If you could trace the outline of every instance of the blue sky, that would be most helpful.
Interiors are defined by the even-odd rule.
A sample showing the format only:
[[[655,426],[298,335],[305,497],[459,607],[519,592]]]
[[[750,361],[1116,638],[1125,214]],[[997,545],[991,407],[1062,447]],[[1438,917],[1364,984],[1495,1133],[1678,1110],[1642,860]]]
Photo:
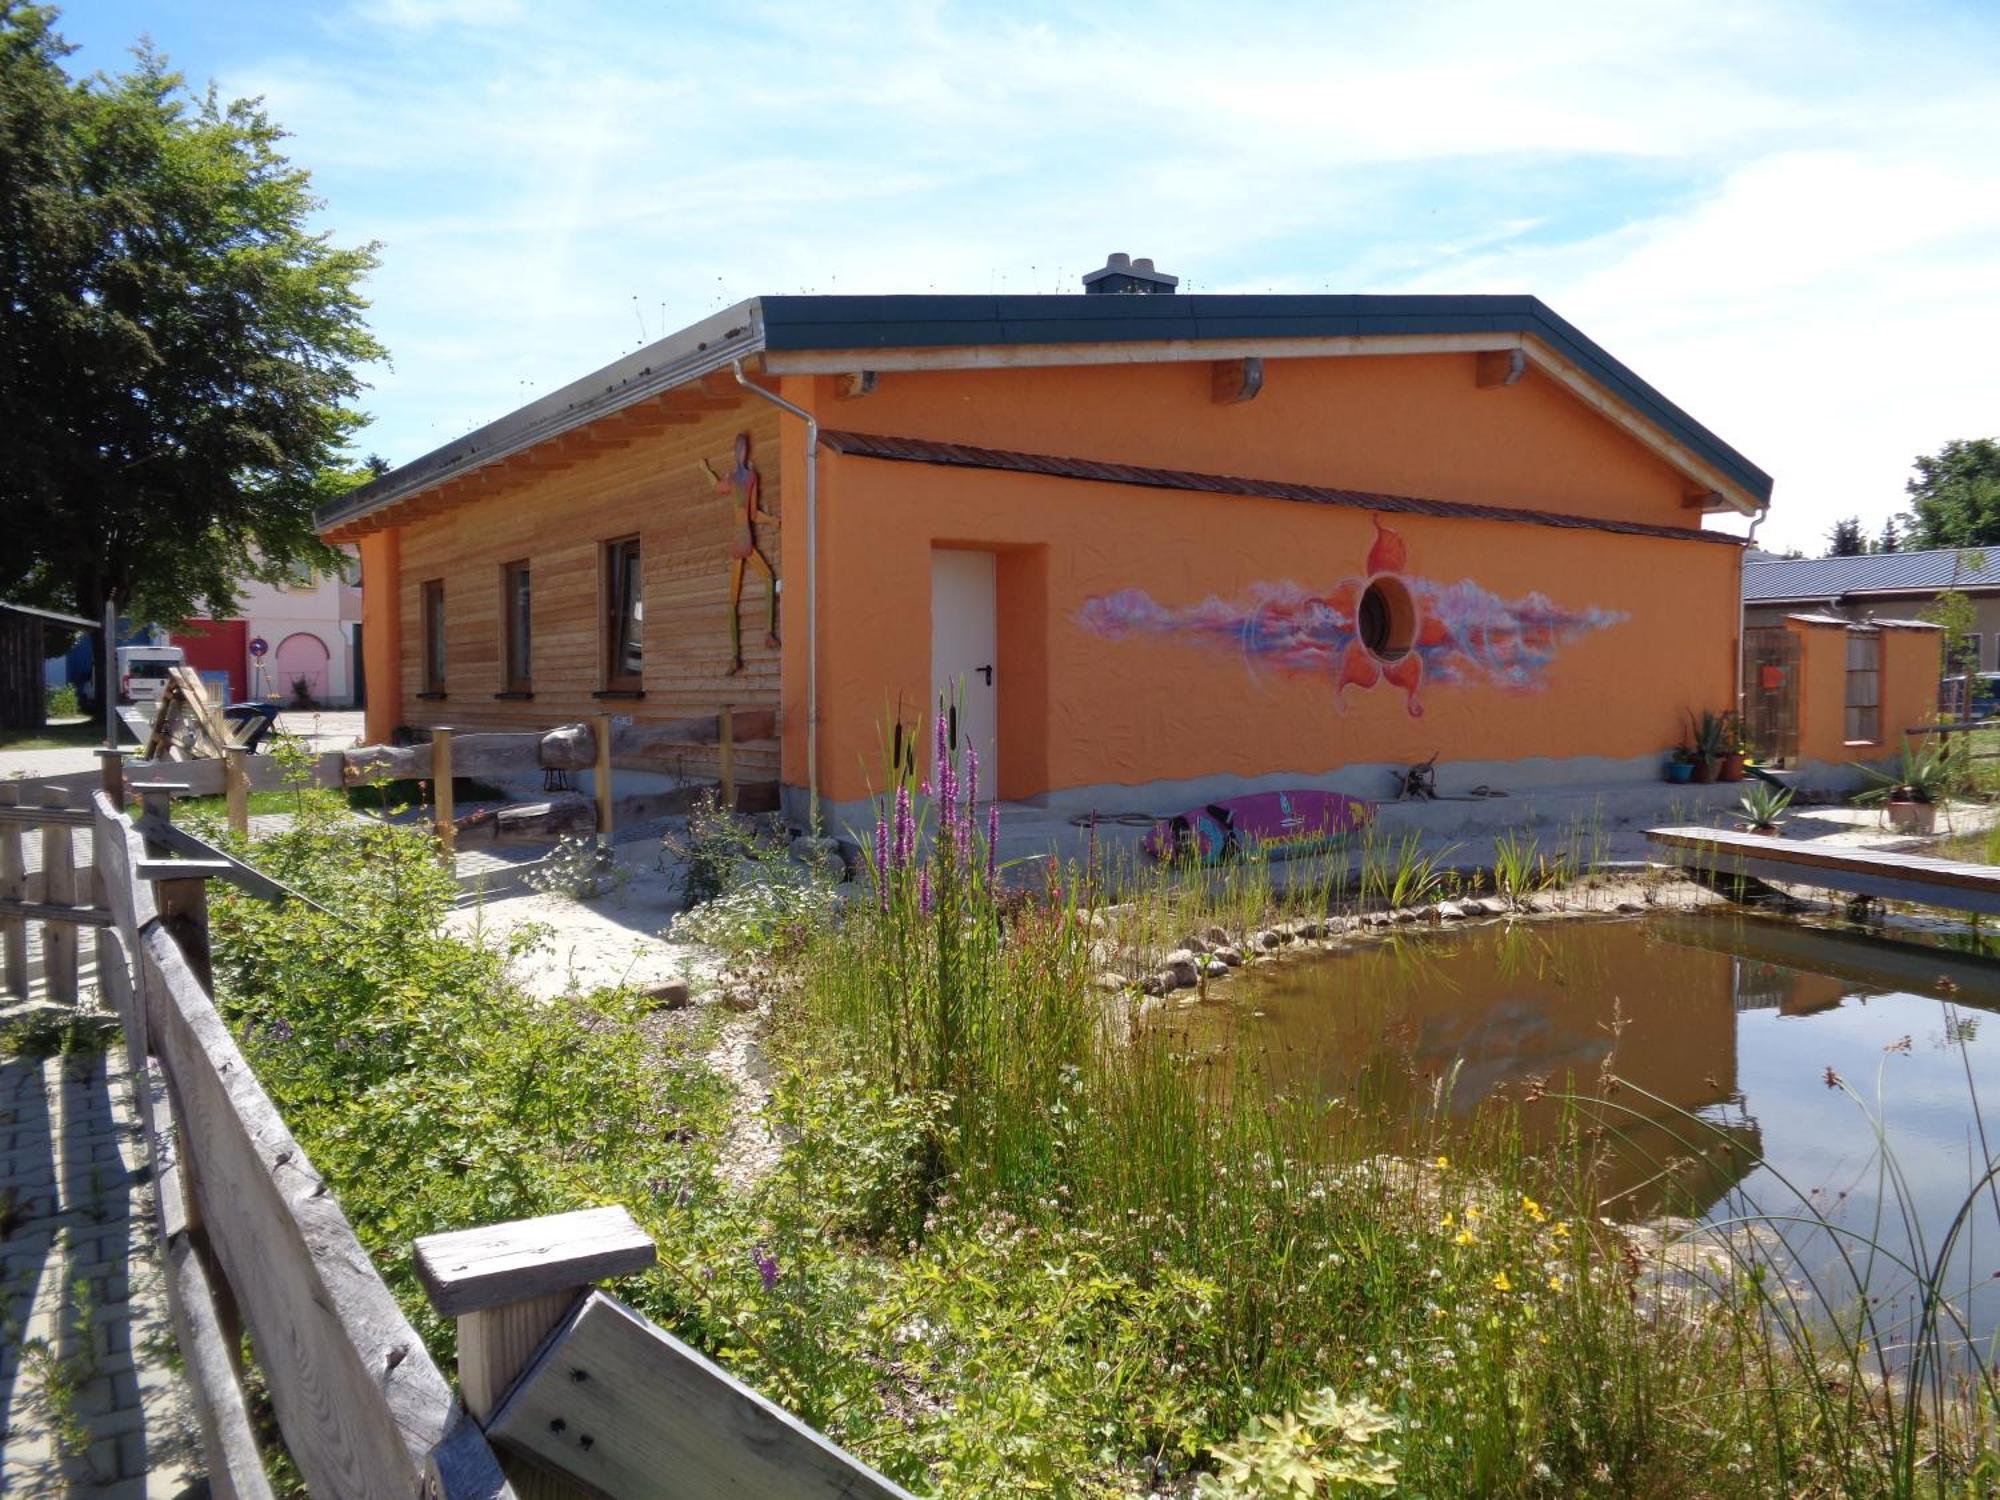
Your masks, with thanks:
[[[1230,5],[702,4],[633,0],[80,0],[62,18],[80,69],[119,68],[143,32],[195,81],[265,98],[326,202],[324,223],[341,241],[380,240],[372,320],[393,362],[372,372],[366,447],[400,463],[719,306],[767,291],[1067,291],[1112,248],[1153,256],[1194,291],[1534,291],[1777,478],[1776,505],[1759,538],[1814,550],[1833,517],[1859,511],[1873,526],[1901,505],[1910,459],[1950,438],[2000,434],[2000,6],[1684,0],[1656,3]]]

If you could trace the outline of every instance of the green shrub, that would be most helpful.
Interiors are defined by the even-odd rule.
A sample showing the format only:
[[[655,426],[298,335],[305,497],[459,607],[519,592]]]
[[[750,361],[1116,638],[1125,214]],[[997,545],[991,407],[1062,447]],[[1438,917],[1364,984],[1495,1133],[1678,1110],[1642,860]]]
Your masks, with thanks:
[[[65,683],[47,689],[46,716],[52,719],[63,719],[74,718],[80,715],[81,709],[77,690],[73,684]]]

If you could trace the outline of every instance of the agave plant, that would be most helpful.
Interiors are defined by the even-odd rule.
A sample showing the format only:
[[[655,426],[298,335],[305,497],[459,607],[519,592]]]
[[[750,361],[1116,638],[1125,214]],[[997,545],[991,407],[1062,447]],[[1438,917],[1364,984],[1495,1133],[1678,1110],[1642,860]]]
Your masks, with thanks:
[[[1787,817],[1794,795],[1792,789],[1779,787],[1760,779],[1751,782],[1738,805],[1747,821],[1758,831],[1775,831]]]
[[[1861,804],[1892,802],[1938,803],[1946,799],[1951,788],[1952,770],[1943,747],[1927,741],[1914,747],[1905,741],[1898,764],[1891,772],[1865,766],[1861,768],[1872,784],[1854,796],[1854,801]]]

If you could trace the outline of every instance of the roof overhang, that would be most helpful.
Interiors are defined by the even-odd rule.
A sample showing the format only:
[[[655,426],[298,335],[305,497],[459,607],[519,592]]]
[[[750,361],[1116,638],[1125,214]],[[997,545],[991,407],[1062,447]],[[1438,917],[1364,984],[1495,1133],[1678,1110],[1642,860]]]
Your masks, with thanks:
[[[471,498],[604,446],[624,444],[613,418],[639,428],[649,421],[696,420],[698,412],[747,399],[728,367],[743,360],[761,376],[1193,361],[1510,352],[1636,440],[1684,478],[1689,509],[1758,514],[1770,503],[1771,479],[1532,296],[795,296],[752,298],[635,352],[352,492],[319,513],[321,534],[340,543]]]

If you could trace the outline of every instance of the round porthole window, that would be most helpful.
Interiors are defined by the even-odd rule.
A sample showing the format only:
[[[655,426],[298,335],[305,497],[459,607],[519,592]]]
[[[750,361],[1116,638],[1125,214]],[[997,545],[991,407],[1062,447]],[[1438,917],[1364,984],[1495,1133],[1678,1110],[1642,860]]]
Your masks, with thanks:
[[[1416,631],[1416,607],[1410,592],[1400,580],[1390,575],[1381,575],[1370,581],[1361,597],[1357,611],[1357,632],[1364,647],[1379,660],[1392,662],[1406,655],[1413,645]]]

